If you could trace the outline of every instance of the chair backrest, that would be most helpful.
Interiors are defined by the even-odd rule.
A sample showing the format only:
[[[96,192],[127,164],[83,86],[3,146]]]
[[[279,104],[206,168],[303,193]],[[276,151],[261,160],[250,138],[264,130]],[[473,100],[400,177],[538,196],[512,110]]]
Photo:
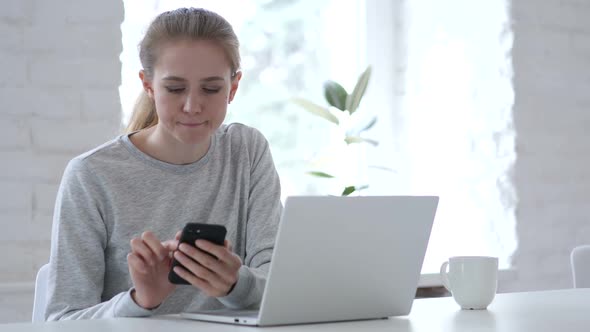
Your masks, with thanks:
[[[45,322],[45,316],[47,297],[47,289],[49,269],[49,264],[44,264],[39,270],[36,277],[34,299],[33,309],[32,316],[32,322]]]
[[[573,277],[573,283],[575,288],[590,288],[590,245],[583,245],[577,247],[572,250],[571,255],[571,265]]]

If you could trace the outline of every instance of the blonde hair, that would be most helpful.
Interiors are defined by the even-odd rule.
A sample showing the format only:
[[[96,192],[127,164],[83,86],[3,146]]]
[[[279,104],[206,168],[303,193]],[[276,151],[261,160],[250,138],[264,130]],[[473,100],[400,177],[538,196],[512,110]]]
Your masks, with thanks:
[[[139,56],[146,77],[152,80],[154,67],[157,59],[159,49],[165,42],[184,39],[197,40],[208,40],[216,42],[223,48],[230,63],[231,69],[231,74],[233,78],[240,67],[239,42],[230,24],[221,16],[213,12],[200,8],[179,8],[159,15],[153,20],[139,46]],[[135,104],[131,118],[125,132],[132,132],[154,126],[159,122],[154,102],[143,90]]]

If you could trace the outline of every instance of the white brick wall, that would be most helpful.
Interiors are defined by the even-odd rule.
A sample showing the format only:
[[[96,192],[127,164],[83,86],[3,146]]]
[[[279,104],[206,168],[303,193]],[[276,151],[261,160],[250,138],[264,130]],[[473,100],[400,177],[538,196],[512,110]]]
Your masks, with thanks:
[[[87,120],[83,121],[77,120],[61,120],[33,119],[31,124],[32,126],[32,132],[33,146],[38,149],[43,151],[60,152],[77,152],[90,149],[96,145],[96,143],[111,137],[116,134],[117,125],[117,121],[107,121]],[[62,135],[55,135],[56,131],[62,133]]]
[[[4,53],[0,53],[0,62],[2,70],[2,75],[0,75],[0,86],[24,86],[27,81],[27,63],[24,62],[21,56],[8,53],[6,50]]]
[[[500,286],[503,291],[516,291],[565,288],[572,287],[569,257],[570,250],[577,245],[590,242],[590,212],[588,201],[590,194],[590,144],[586,135],[590,121],[590,21],[590,2],[583,0],[514,0],[512,4],[514,40],[513,54],[515,101],[514,114],[517,133],[517,161],[515,167],[515,182],[519,200],[517,211],[517,227],[519,246],[513,258],[513,263],[516,269],[516,277]]]
[[[119,56],[122,50],[120,25],[123,20],[123,1],[59,0],[9,0],[0,2],[0,110],[0,229],[0,299],[27,297],[21,301],[0,301],[0,322],[29,319],[31,301],[27,285],[20,294],[7,294],[12,284],[29,285],[33,282],[37,269],[48,260],[53,207],[57,189],[65,166],[71,158],[113,137],[120,129],[121,110],[118,93],[121,71]],[[15,309],[20,303],[24,307]]]
[[[20,150],[29,147],[31,143],[30,126],[27,119],[20,117],[5,117],[1,123],[0,121],[0,149],[9,149]]]

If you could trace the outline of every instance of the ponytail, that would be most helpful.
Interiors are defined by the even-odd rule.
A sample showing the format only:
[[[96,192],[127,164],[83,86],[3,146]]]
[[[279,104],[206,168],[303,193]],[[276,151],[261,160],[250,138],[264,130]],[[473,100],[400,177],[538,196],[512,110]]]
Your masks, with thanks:
[[[158,119],[155,107],[154,101],[149,97],[145,91],[142,91],[136,101],[130,121],[126,129],[126,132],[129,133],[133,132],[154,126],[158,123]]]

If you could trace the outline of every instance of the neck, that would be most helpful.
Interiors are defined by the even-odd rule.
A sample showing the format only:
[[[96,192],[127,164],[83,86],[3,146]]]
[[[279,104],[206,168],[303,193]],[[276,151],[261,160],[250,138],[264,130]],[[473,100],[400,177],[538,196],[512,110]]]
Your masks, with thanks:
[[[172,164],[181,165],[194,163],[203,157],[208,151],[210,142],[210,138],[204,142],[196,144],[185,144],[161,132],[157,126],[142,130],[136,134],[130,137],[131,140],[138,149],[152,157],[161,161]]]

